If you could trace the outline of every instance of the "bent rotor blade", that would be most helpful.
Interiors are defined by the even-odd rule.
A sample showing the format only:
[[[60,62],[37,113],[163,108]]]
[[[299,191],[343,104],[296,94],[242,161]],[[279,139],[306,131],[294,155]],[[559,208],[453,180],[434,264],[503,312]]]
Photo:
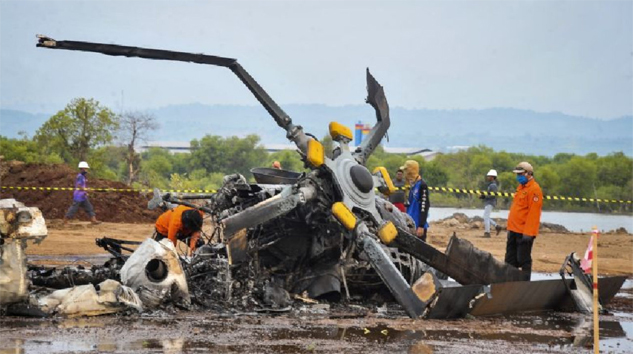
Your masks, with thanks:
[[[137,47],[98,43],[75,41],[58,41],[42,35],[38,35],[37,47],[78,51],[94,52],[114,56],[136,57],[147,59],[177,61],[219,66],[229,68],[247,87],[267,111],[274,119],[278,125],[287,132],[287,138],[295,143],[300,150],[305,153],[307,149],[308,138],[303,131],[302,127],[293,124],[291,119],[245,69],[235,59],[209,55]]]
[[[418,318],[423,314],[427,304],[421,300],[414,292],[380,245],[371,235],[365,234],[360,240],[359,245],[369,259],[372,266],[383,281],[399,304],[404,308],[408,315],[412,318]]]
[[[372,106],[376,112],[377,123],[363,139],[360,146],[355,150],[354,155],[358,162],[364,165],[367,160],[385,135],[390,126],[389,108],[383,88],[370,73],[367,67],[367,86],[368,96],[365,101]]]
[[[516,281],[522,280],[520,271],[512,266],[497,261],[490,253],[477,249],[468,241],[459,239],[454,234],[449,243],[446,254],[437,249],[401,228],[397,227],[398,235],[388,246],[396,247],[401,251],[409,254],[430,266],[451,277],[463,285],[476,284],[487,285],[493,283]]]

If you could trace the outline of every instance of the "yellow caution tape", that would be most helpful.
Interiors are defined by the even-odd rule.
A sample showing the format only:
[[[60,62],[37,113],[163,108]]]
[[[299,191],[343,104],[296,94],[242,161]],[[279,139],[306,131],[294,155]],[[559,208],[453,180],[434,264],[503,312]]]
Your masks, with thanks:
[[[470,194],[513,198],[515,193],[503,192],[491,192],[476,190],[445,187],[433,187],[429,186],[428,189],[434,191],[453,193]],[[595,198],[573,197],[544,195],[543,198],[547,200],[577,201],[588,202],[614,203],[631,204],[633,203],[633,201],[629,200],[603,199]],[[409,190],[411,187],[396,187],[396,190]]]
[[[17,190],[64,191],[70,191],[79,190],[103,192],[143,192],[148,193],[153,191],[152,189],[120,188],[83,188],[61,187],[41,187],[19,186],[1,186],[0,189]],[[432,187],[428,186],[429,190],[441,192],[468,194],[502,197],[514,197],[514,193],[504,192],[490,192],[477,190],[446,187]],[[547,200],[578,201],[589,202],[633,204],[633,201],[629,200],[604,199],[594,198],[556,196],[546,195],[542,197]],[[193,190],[181,189],[176,190],[172,189],[166,190],[161,189],[161,192],[178,193],[216,193],[218,190]],[[396,190],[406,190],[411,189],[408,187],[395,187]]]
[[[110,192],[151,192],[154,190],[152,189],[120,188],[83,188],[61,187],[41,187],[19,186],[1,186],[2,189],[17,190],[29,190],[52,191],[67,191],[82,190],[87,191]],[[172,189],[166,190],[161,189],[161,192],[178,193],[216,193],[218,190],[179,190],[181,189],[176,190]]]

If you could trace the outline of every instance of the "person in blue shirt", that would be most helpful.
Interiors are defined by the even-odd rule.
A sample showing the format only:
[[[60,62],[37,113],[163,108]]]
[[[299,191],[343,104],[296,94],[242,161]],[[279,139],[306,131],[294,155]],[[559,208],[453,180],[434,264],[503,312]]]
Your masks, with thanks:
[[[416,228],[416,236],[426,242],[427,232],[429,226],[427,221],[430,204],[428,187],[426,183],[419,174],[419,163],[414,160],[407,160],[404,165],[405,169],[405,178],[411,187],[409,193],[408,200],[409,204],[407,208],[407,214],[413,218]]]
[[[80,173],[76,176],[75,187],[73,194],[73,203],[67,212],[64,218],[64,224],[67,224],[69,219],[73,218],[80,207],[90,216],[92,224],[100,224],[101,222],[96,219],[96,214],[93,207],[88,198],[88,194],[85,189],[87,186],[87,180],[86,176],[88,172],[89,166],[87,162],[81,161],[78,166]]]

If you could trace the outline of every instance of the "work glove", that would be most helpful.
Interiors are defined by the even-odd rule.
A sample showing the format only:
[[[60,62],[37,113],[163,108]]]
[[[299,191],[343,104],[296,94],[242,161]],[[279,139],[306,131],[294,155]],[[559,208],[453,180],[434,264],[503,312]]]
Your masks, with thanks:
[[[479,194],[479,199],[483,199],[482,200],[486,198],[486,196],[482,194],[480,196]]]
[[[524,243],[533,242],[534,238],[534,237],[526,235],[522,235],[521,239],[519,241],[520,243]]]

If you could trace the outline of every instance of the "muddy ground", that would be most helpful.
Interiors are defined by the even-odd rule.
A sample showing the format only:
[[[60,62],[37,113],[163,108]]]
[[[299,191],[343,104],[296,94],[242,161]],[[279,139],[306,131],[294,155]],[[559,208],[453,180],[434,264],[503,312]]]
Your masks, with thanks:
[[[57,318],[53,319],[0,318],[0,353],[77,353],[100,352],[127,353],[233,352],[256,353],[427,353],[591,353],[591,318],[577,313],[546,313],[451,320],[411,320],[394,304],[385,307],[331,304],[297,305],[293,311],[280,314],[176,311],[70,319]],[[65,227],[60,220],[48,220],[49,236],[39,245],[30,245],[26,252],[34,263],[49,264],[99,262],[105,260],[104,251],[95,245],[94,238],[106,236],[141,241],[153,233],[153,224],[106,223],[94,226],[86,222],[76,221]],[[601,348],[603,352],[633,353],[633,288],[630,280],[610,305],[611,314],[601,316]],[[537,239],[533,253],[535,272],[557,272],[565,256],[572,251],[584,253],[589,238],[588,234],[545,232]],[[606,234],[601,236],[599,250],[601,275],[633,275],[633,234]],[[432,225],[428,241],[443,251],[453,231],[502,260],[505,250],[505,232],[488,239],[479,237],[484,233],[468,224],[450,226],[440,222]]]
[[[333,308],[329,310],[312,311],[305,309],[282,315],[260,314],[228,314],[185,312],[170,314],[162,312],[124,317],[114,316],[55,320],[0,318],[0,353],[21,353],[44,352],[50,354],[71,352],[75,353],[96,352],[129,353],[193,353],[197,352],[230,353],[420,353],[590,353],[591,339],[587,334],[592,322],[583,315],[554,313],[456,320],[412,320],[405,317],[404,313],[385,315],[375,312],[360,315],[341,309]],[[622,337],[632,330],[633,315],[601,316],[602,351],[607,352],[632,352],[633,341]]]

